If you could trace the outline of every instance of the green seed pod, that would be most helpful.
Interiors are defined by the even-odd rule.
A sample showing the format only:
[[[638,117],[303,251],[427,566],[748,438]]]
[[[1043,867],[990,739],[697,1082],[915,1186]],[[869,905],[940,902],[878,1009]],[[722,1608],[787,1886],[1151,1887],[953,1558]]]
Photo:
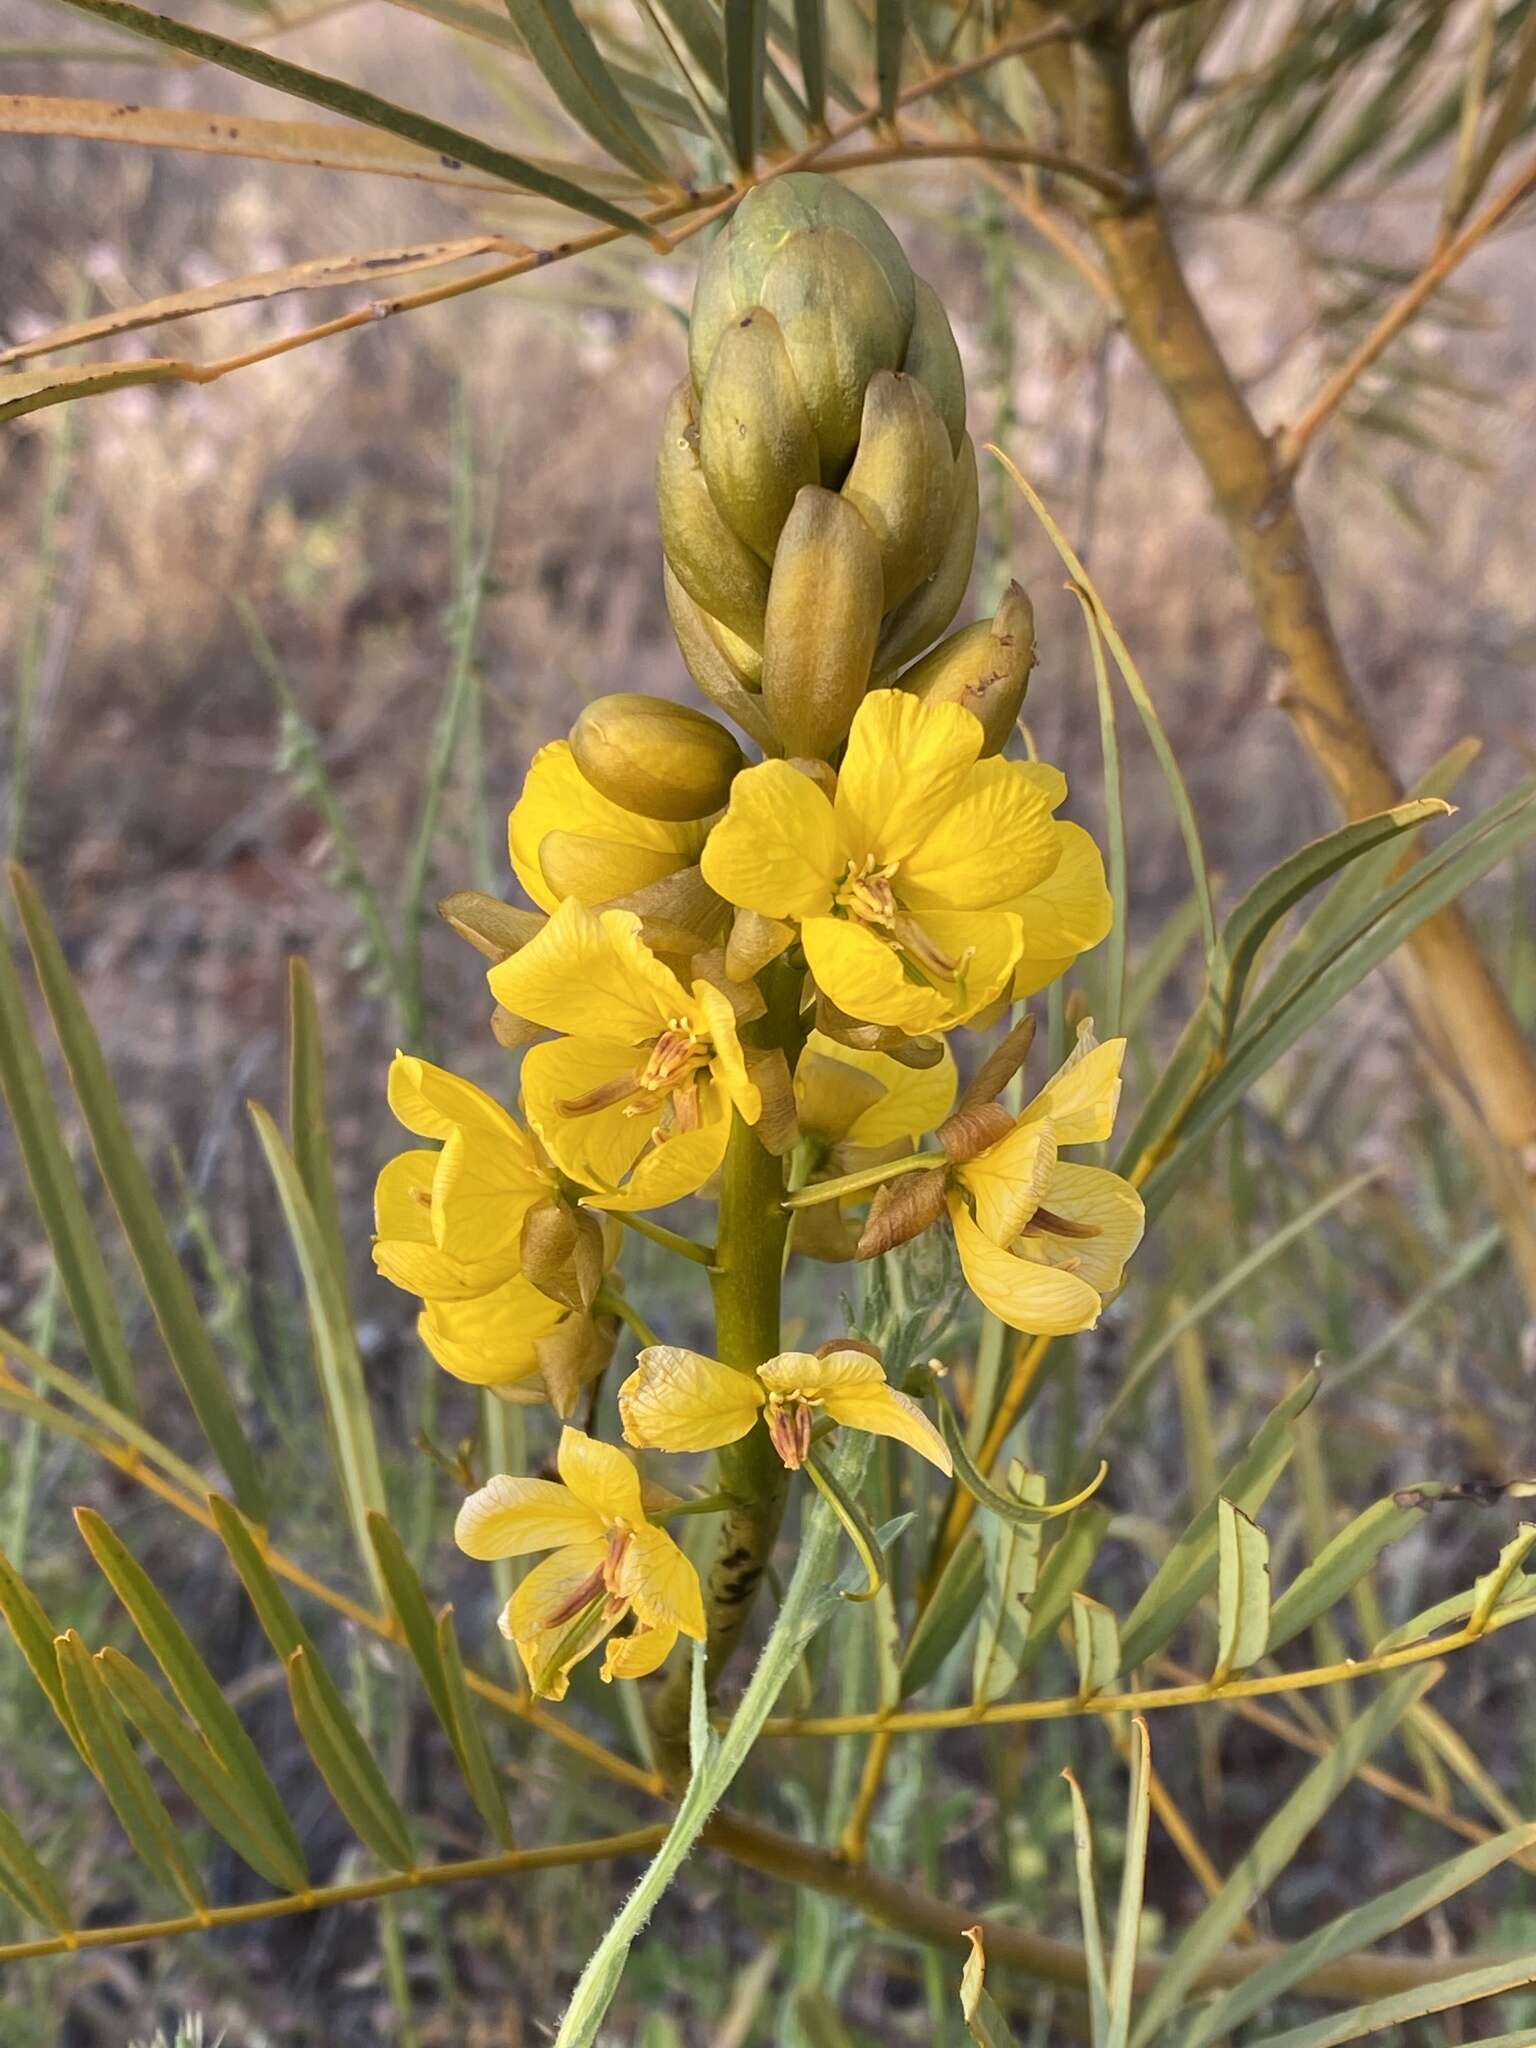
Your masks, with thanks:
[[[876,655],[876,674],[889,679],[900,665],[929,646],[951,623],[965,595],[973,565],[979,521],[979,497],[974,446],[967,435],[955,464],[955,492],[951,510],[951,525],[944,553],[934,573],[884,620]]]
[[[710,494],[699,460],[696,409],[692,388],[686,378],[674,389],[665,418],[657,468],[658,506],[663,550],[680,582],[699,605],[756,648],[761,645],[769,572],[761,559],[725,524]]]
[[[721,646],[726,631],[706,615],[683,588],[669,564],[663,563],[664,592],[670,620],[688,671],[702,691],[767,753],[780,751],[771,724],[754,685],[749,687],[742,670],[737,668]],[[761,673],[761,656],[754,656],[759,682]],[[745,643],[734,642],[746,654]]]
[[[803,172],[776,177],[750,191],[713,242],[700,269],[690,325],[690,360],[695,387],[702,394],[716,347],[732,320],[762,301],[761,286],[766,271],[791,238],[807,228],[836,227],[854,238],[882,270],[898,311],[903,349],[915,315],[914,281],[907,259],[890,227],[870,204],[836,179]]]
[[[781,535],[769,593],[764,634],[763,699],[786,753],[827,759],[845,737],[868,684],[882,612],[882,577],[879,547],[868,525],[849,502],[829,490],[812,487],[800,491]]]
[[[993,621],[977,621],[951,635],[901,676],[898,684],[929,702],[955,702],[972,712],[984,728],[983,757],[999,754],[1012,732],[1027,691],[1029,677],[1036,660],[1033,607],[1020,584],[1011,582]]]
[[[764,308],[756,307],[728,326],[715,351],[699,403],[698,453],[704,476],[717,509],[736,534],[771,564],[779,533],[800,488],[820,481],[818,441],[777,322]]]
[[[966,397],[963,368],[949,319],[937,294],[925,280],[916,278],[916,313],[902,369],[925,385],[938,407],[949,434],[952,454],[958,456],[965,431]]]
[[[807,228],[790,239],[762,276],[761,302],[779,323],[796,379],[817,434],[822,480],[830,485],[842,479],[858,441],[866,385],[879,370],[895,370],[903,359],[909,330],[881,266],[854,237],[838,227]]]
[[[667,699],[636,693],[616,693],[597,699],[584,709],[570,733],[570,744],[580,773],[602,796],[643,817],[678,822],[704,818],[726,804],[732,778],[744,764],[741,748],[725,728],[705,713]]]
[[[841,494],[857,508],[876,537],[881,552],[885,609],[888,613],[933,573],[942,558],[949,531],[957,472],[945,424],[926,387],[911,377],[882,370],[869,381],[865,393],[857,452]]]

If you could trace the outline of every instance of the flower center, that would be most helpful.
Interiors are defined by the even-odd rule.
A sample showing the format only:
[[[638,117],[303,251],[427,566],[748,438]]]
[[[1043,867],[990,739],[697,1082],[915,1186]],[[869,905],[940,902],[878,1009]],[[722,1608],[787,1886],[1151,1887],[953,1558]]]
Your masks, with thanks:
[[[872,852],[857,866],[851,862],[834,893],[834,912],[876,930],[893,944],[910,979],[929,984],[935,981],[962,982],[974,949],[968,947],[959,958],[942,949],[902,905],[894,887],[899,861],[880,866]]]
[[[556,1105],[563,1116],[578,1117],[621,1105],[625,1117],[646,1116],[658,1121],[653,1136],[659,1141],[675,1133],[698,1129],[701,1121],[698,1077],[715,1055],[711,1040],[697,1032],[686,1017],[674,1017],[648,1046],[644,1063],[583,1095]]]
[[[816,1399],[795,1392],[785,1393],[773,1392],[768,1397],[766,1419],[770,1439],[786,1468],[794,1472],[803,1466],[810,1451]]]
[[[607,1617],[612,1618],[628,1604],[618,1587],[618,1577],[630,1543],[631,1532],[623,1522],[617,1522],[610,1527],[608,1534],[608,1549],[603,1559],[544,1620],[543,1627],[554,1628],[579,1615],[586,1609],[601,1607]]]

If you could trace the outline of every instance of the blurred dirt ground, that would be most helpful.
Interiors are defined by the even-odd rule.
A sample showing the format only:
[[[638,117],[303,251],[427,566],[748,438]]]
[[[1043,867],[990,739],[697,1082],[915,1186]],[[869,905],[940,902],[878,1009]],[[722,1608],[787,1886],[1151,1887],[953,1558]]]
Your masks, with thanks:
[[[388,895],[397,890],[451,661],[456,420],[467,417],[479,530],[489,527],[488,582],[476,655],[486,691],[482,774],[497,828],[532,752],[600,691],[687,689],[662,607],[650,470],[661,407],[681,367],[692,257],[627,258],[550,272],[291,354],[201,389],[127,392],[20,422],[0,433],[0,668],[8,695],[6,748],[25,663],[35,680],[21,849],[58,924],[138,1131],[159,1161],[178,1151],[230,1264],[279,1323],[286,1270],[273,1204],[246,1135],[243,1100],[281,1097],[286,955],[306,953],[322,986],[339,1165],[372,1382],[386,1406],[423,1371],[403,1300],[367,1274],[367,1195],[395,1141],[381,1097],[394,1013],[352,968],[358,920],[329,875],[333,848],[312,804],[280,765],[280,705],[236,605],[250,606],[313,726],[370,875]],[[865,180],[955,311],[980,439],[995,424],[1070,533],[1090,537],[1094,575],[1152,686],[1193,789],[1211,860],[1232,893],[1333,818],[1280,710],[1249,607],[1192,461],[1139,368],[1046,251],[963,175],[907,170]],[[1528,245],[1510,236],[1469,267],[1448,321],[1423,330],[1425,361],[1487,394],[1445,411],[1448,451],[1339,436],[1309,481],[1309,515],[1349,656],[1399,770],[1409,780],[1467,733],[1486,743],[1461,797],[1479,806],[1532,765],[1531,677],[1536,655],[1536,327]],[[494,205],[385,181],[12,137],[0,142],[0,341],[160,292],[302,259],[503,221]],[[1274,227],[1240,212],[1198,230],[1191,261],[1219,332],[1274,421],[1314,384],[1322,354],[1317,288]],[[1042,653],[1027,712],[1035,742],[1077,782],[1077,815],[1094,824],[1099,725],[1078,626],[1044,537],[991,480],[980,586],[1018,573],[1036,597]],[[290,40],[291,54],[494,130],[506,115],[488,85],[439,62],[429,26],[391,11],[386,39],[342,15]],[[1147,946],[1186,893],[1182,854],[1160,786],[1125,713],[1135,945]],[[485,1080],[499,1072],[475,958],[435,928],[427,938],[435,1050]],[[16,1320],[35,1298],[45,1260],[12,1157],[0,1142],[0,1320]],[[214,354],[355,300],[346,293],[233,312],[147,340],[170,351]],[[1395,1093],[1420,1096],[1397,1006],[1376,984],[1363,994],[1390,1123]],[[1332,224],[1338,241],[1373,254],[1416,250],[1426,215],[1394,199]],[[462,779],[448,800],[432,884],[447,889],[472,875],[476,816]],[[9,59],[3,88],[122,95],[129,67],[54,69]],[[258,107],[262,97],[196,72],[169,81],[177,101]],[[8,0],[7,35],[56,41],[59,16],[39,0]],[[1503,880],[1482,899],[1493,932],[1531,908],[1527,882]],[[514,1967],[543,1982],[555,1930],[517,1930]],[[1011,266],[1012,345],[1000,349],[987,268]],[[60,520],[45,551],[43,502],[50,471],[63,477]],[[485,1938],[514,1939],[492,1905]],[[309,1983],[335,1959],[306,1949]],[[281,1979],[281,1940],[260,1967]]]

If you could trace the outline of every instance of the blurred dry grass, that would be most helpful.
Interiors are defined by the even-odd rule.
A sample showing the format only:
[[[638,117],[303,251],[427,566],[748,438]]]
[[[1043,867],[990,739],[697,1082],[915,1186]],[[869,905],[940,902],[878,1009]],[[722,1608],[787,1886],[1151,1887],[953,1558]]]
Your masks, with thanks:
[[[0,441],[0,655],[14,691],[45,578],[23,848],[65,937],[139,1131],[159,1159],[178,1149],[234,1272],[246,1276],[256,1337],[281,1353],[290,1306],[270,1196],[248,1148],[241,1101],[281,1092],[284,955],[300,949],[314,961],[329,1025],[341,1193],[360,1255],[372,1175],[393,1144],[380,1099],[393,1016],[349,966],[358,926],[330,879],[325,832],[277,763],[280,709],[234,604],[250,603],[314,727],[371,874],[395,888],[450,659],[454,419],[468,417],[480,514],[495,520],[478,655],[485,691],[483,779],[497,825],[533,750],[599,691],[684,689],[662,607],[650,471],[661,403],[680,369],[691,264],[621,256],[524,281],[283,358],[201,390],[130,392],[19,422]],[[1091,534],[1094,572],[1157,694],[1195,795],[1213,864],[1235,889],[1332,820],[1278,710],[1252,616],[1191,460],[1138,368],[1027,230],[999,215],[965,173],[903,170],[872,187],[954,309],[982,430],[1004,415],[1008,445],[1070,529]],[[1469,268],[1453,310],[1416,344],[1491,398],[1445,414],[1454,453],[1361,443],[1325,455],[1311,481],[1311,512],[1346,644],[1402,774],[1411,779],[1465,733],[1488,743],[1463,792],[1478,805],[1530,765],[1536,533],[1536,291],[1514,240],[1494,244]],[[87,310],[262,267],[504,221],[496,205],[380,181],[14,138],[0,146],[6,224],[0,336],[9,341]],[[1273,224],[1239,213],[1201,228],[1192,268],[1224,339],[1274,419],[1313,381],[1319,352],[1316,287]],[[1021,573],[1038,602],[1043,653],[1029,708],[1038,747],[1077,777],[1091,824],[1098,723],[1075,618],[1044,544],[999,490],[978,582]],[[1308,1084],[1306,1130],[1326,1155],[1339,1098],[1372,1091],[1359,1165],[1381,1157],[1411,1203],[1426,1168],[1405,1128],[1421,1098],[1407,1026],[1379,981],[1355,999],[1334,1060],[1324,1048]],[[370,1933],[340,1919],[336,1935],[291,1930],[227,1955],[206,1981],[253,1973],[270,2038],[295,2040],[306,2010],[340,2039],[369,2039],[382,2010]],[[495,131],[506,109],[425,23],[349,10],[286,42],[287,52]],[[519,1984],[532,2010],[550,2009],[553,1960],[596,1906],[575,1882],[547,1893],[531,1926],[494,1899],[461,1908],[465,1955],[503,1954],[487,1984]],[[1179,844],[1139,745],[1127,735],[1135,944],[1146,945],[1185,893]],[[497,1071],[475,962],[437,931],[427,935],[432,1020],[454,1062],[488,1079]],[[401,1299],[366,1275],[356,1281],[375,1391],[409,1411],[422,1370]],[[0,1316],[13,1321],[34,1301],[44,1267],[7,1153],[0,1203]],[[1398,193],[1335,224],[1337,237],[1374,256],[1418,249],[1425,216]],[[1227,1753],[1235,1851],[1279,1747],[1250,1732]],[[302,316],[283,300],[164,338],[209,351]],[[450,887],[472,871],[477,814],[463,787],[450,802],[435,881]],[[144,1993],[129,1964],[62,2038],[95,2043]],[[495,1997],[480,2006],[471,1968],[462,2040],[513,2044],[536,2037]],[[39,497],[59,435],[71,436],[62,521],[47,562],[39,552]],[[55,40],[59,18],[40,0],[9,0],[7,37]],[[175,82],[178,99],[257,106],[262,96],[194,72]],[[1348,455],[1367,455],[1431,523],[1416,534]],[[1499,935],[1531,901],[1522,881],[1490,887],[1484,906]],[[1000,353],[988,275],[1001,259],[1010,273],[1011,348]],[[71,69],[68,90],[123,94],[135,69]],[[1278,1324],[1297,1357],[1320,1341],[1305,1303]],[[60,89],[54,69],[8,61],[7,89]],[[731,1918],[774,1925],[732,1879]],[[701,1872],[690,1899],[706,1915],[722,1881]],[[725,1969],[719,1929],[698,1938]]]

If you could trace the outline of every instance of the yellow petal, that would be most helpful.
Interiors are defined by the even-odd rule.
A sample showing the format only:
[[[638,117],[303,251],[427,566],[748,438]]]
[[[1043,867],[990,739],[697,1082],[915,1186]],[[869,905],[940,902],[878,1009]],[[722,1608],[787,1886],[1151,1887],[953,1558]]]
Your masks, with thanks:
[[[574,1617],[550,1626],[546,1617],[556,1614],[580,1595],[602,1564],[608,1546],[604,1543],[569,1546],[532,1569],[511,1597],[500,1620],[501,1631],[514,1641],[531,1685],[541,1697],[557,1700],[565,1696],[570,1668],[597,1647],[623,1617],[623,1609],[617,1606],[592,1633],[583,1636],[574,1655],[568,1654],[560,1668],[550,1672],[550,1663],[574,1625]]]
[[[1021,761],[1015,764],[1018,771],[1036,789],[1052,812],[1059,808],[1068,793],[1067,778],[1057,766],[1041,761]]]
[[[968,1285],[986,1307],[1012,1328],[1029,1334],[1062,1335],[1093,1328],[1103,1307],[1098,1293],[1077,1276],[1019,1257],[993,1243],[970,1217],[963,1200],[956,1195],[950,1202],[950,1215],[962,1267]]]
[[[622,1188],[615,1192],[597,1192],[584,1198],[583,1206],[615,1214],[663,1207],[701,1189],[719,1169],[727,1147],[732,1112],[711,1082],[703,1081],[699,1087],[701,1122],[696,1131],[675,1132],[643,1151]],[[639,1119],[643,1132],[650,1128]]]
[[[675,1645],[678,1633],[675,1627],[636,1627],[629,1635],[609,1637],[600,1676],[606,1684],[616,1678],[636,1679],[649,1675],[660,1667]]]
[[[430,1300],[472,1298],[496,1284],[496,1277],[485,1282],[435,1244],[432,1220],[432,1190],[442,1153],[422,1150],[399,1154],[380,1172],[375,1191],[376,1238],[371,1252],[379,1274],[408,1292]]]
[[[397,1052],[389,1067],[388,1092],[389,1107],[401,1123],[416,1135],[443,1141],[460,1126],[502,1137],[514,1148],[527,1142],[517,1123],[501,1105],[474,1084],[419,1057]]]
[[[474,1385],[509,1386],[530,1377],[541,1368],[537,1343],[557,1330],[570,1312],[537,1289],[520,1273],[492,1291],[461,1300],[427,1299],[417,1325],[419,1336],[436,1363],[453,1376]]]
[[[380,1172],[375,1185],[375,1228],[379,1238],[431,1243],[431,1190],[440,1153],[420,1148],[395,1155]]]
[[[512,957],[489,970],[488,980],[495,999],[520,1017],[562,1033],[636,1046],[653,1037],[687,1007],[686,993],[677,979],[640,939],[640,920],[633,912],[614,910],[595,913],[573,898],[562,904],[543,931]]]
[[[624,1101],[572,1117],[561,1105],[578,1101],[609,1084],[636,1074],[645,1056],[635,1048],[583,1037],[559,1039],[535,1045],[525,1054],[521,1071],[524,1099],[530,1122],[562,1172],[585,1186],[602,1190],[617,1188],[649,1140],[651,1124],[645,1117],[626,1116]]]
[[[761,1116],[762,1102],[760,1091],[749,1079],[737,1032],[734,1013],[727,998],[712,984],[699,980],[692,987],[694,1028],[712,1044],[714,1051],[710,1065],[713,1078],[747,1123],[756,1124]]]
[[[703,1641],[706,1632],[701,1585],[694,1565],[666,1531],[648,1524],[634,1531],[618,1571],[618,1590],[630,1602],[638,1618],[649,1627],[671,1629]]]
[[[1061,833],[1039,791],[1020,775],[1018,764],[998,758],[979,762],[968,773],[953,804],[901,864],[894,883],[902,905],[921,919],[925,910],[946,909],[977,911],[1010,904],[1043,882],[1059,863]]]
[[[953,1057],[946,1045],[941,1060],[930,1068],[912,1068],[884,1053],[847,1047],[817,1031],[810,1032],[803,1058],[830,1060],[878,1082],[884,1092],[855,1118],[846,1131],[834,1134],[853,1147],[877,1149],[931,1132],[948,1115],[955,1097],[957,1078]],[[795,1077],[797,1102],[802,1100],[799,1066]]]
[[[639,1476],[632,1462],[620,1450],[567,1426],[562,1431],[557,1453],[557,1468],[565,1485],[580,1502],[607,1527],[621,1522],[635,1529],[644,1523]]]
[[[1111,1136],[1121,1091],[1121,1071],[1127,1042],[1123,1037],[1099,1044],[1089,1036],[1080,1039],[1077,1047],[1025,1113],[1047,1115],[1055,1125],[1058,1145],[1066,1146],[1103,1141]]]
[[[1049,984],[1082,953],[1099,944],[1108,934],[1113,924],[1113,905],[1107,886],[1102,856],[1093,838],[1082,828],[1069,822],[1056,823],[1060,854],[1054,870],[1011,906],[1021,918],[1023,949],[1012,989],[1015,1001]]]
[[[825,1412],[840,1425],[895,1439],[912,1448],[947,1475],[952,1472],[952,1459],[939,1431],[915,1401],[884,1383],[835,1389],[822,1396]]]
[[[848,1389],[885,1383],[884,1366],[866,1352],[850,1348],[822,1358],[813,1353],[794,1351],[783,1352],[759,1365],[757,1376],[768,1392],[819,1400],[828,1389]]]
[[[595,1551],[599,1563],[606,1547],[606,1530],[591,1508],[576,1499],[566,1486],[528,1477],[496,1474],[464,1501],[455,1520],[455,1543],[469,1556],[484,1561],[518,1557],[542,1550],[582,1546]]]
[[[895,949],[868,927],[840,919],[816,917],[803,925],[801,934],[807,962],[818,987],[847,1015],[874,1023],[891,1024],[914,1036],[941,1028],[951,1007],[943,992],[909,981]]]
[[[925,910],[918,921],[929,940],[961,965],[956,981],[939,983],[946,1000],[943,1028],[968,1020],[1006,991],[1021,942],[1020,921],[1015,912],[995,909],[976,912]]]
[[[509,849],[512,867],[526,892],[538,906],[553,913],[561,900],[543,875],[537,853],[542,840],[551,832],[578,834],[593,841],[593,872],[582,893],[590,903],[628,894],[694,863],[704,840],[708,822],[669,823],[638,816],[603,797],[580,773],[567,740],[546,745],[535,754],[519,798],[509,817]]]
[[[768,761],[743,771],[733,781],[728,809],[710,833],[701,858],[701,871],[708,886],[729,902],[774,918],[799,920],[825,914],[848,859],[840,841],[832,805],[811,780],[784,761]]]
[[[929,704],[907,691],[883,689],[870,692],[855,715],[838,781],[835,808],[846,852],[858,866],[872,854],[880,865],[904,860],[916,850],[955,804],[983,741],[980,723],[959,704]]]
[[[1024,1258],[1069,1271],[1101,1295],[1111,1294],[1120,1286],[1125,1264],[1140,1242],[1144,1226],[1144,1208],[1139,1194],[1125,1179],[1107,1170],[1064,1162],[1058,1163],[1044,1197],[1044,1208],[1068,1221],[1094,1228],[1098,1234],[1089,1238],[1070,1238],[1033,1230],[1019,1240],[1016,1250]]]
[[[1016,1124],[1004,1137],[955,1170],[960,1181],[974,1198],[976,1221],[985,1236],[998,1246],[1009,1246],[1047,1196],[1046,1192],[1056,1166],[1057,1132],[1049,1118],[1032,1115]]]
[[[753,1426],[765,1395],[756,1375],[738,1371],[696,1352],[672,1346],[652,1346],[640,1352],[637,1367],[619,1389],[618,1402],[625,1438],[634,1446],[679,1452],[708,1450],[741,1439]]]

